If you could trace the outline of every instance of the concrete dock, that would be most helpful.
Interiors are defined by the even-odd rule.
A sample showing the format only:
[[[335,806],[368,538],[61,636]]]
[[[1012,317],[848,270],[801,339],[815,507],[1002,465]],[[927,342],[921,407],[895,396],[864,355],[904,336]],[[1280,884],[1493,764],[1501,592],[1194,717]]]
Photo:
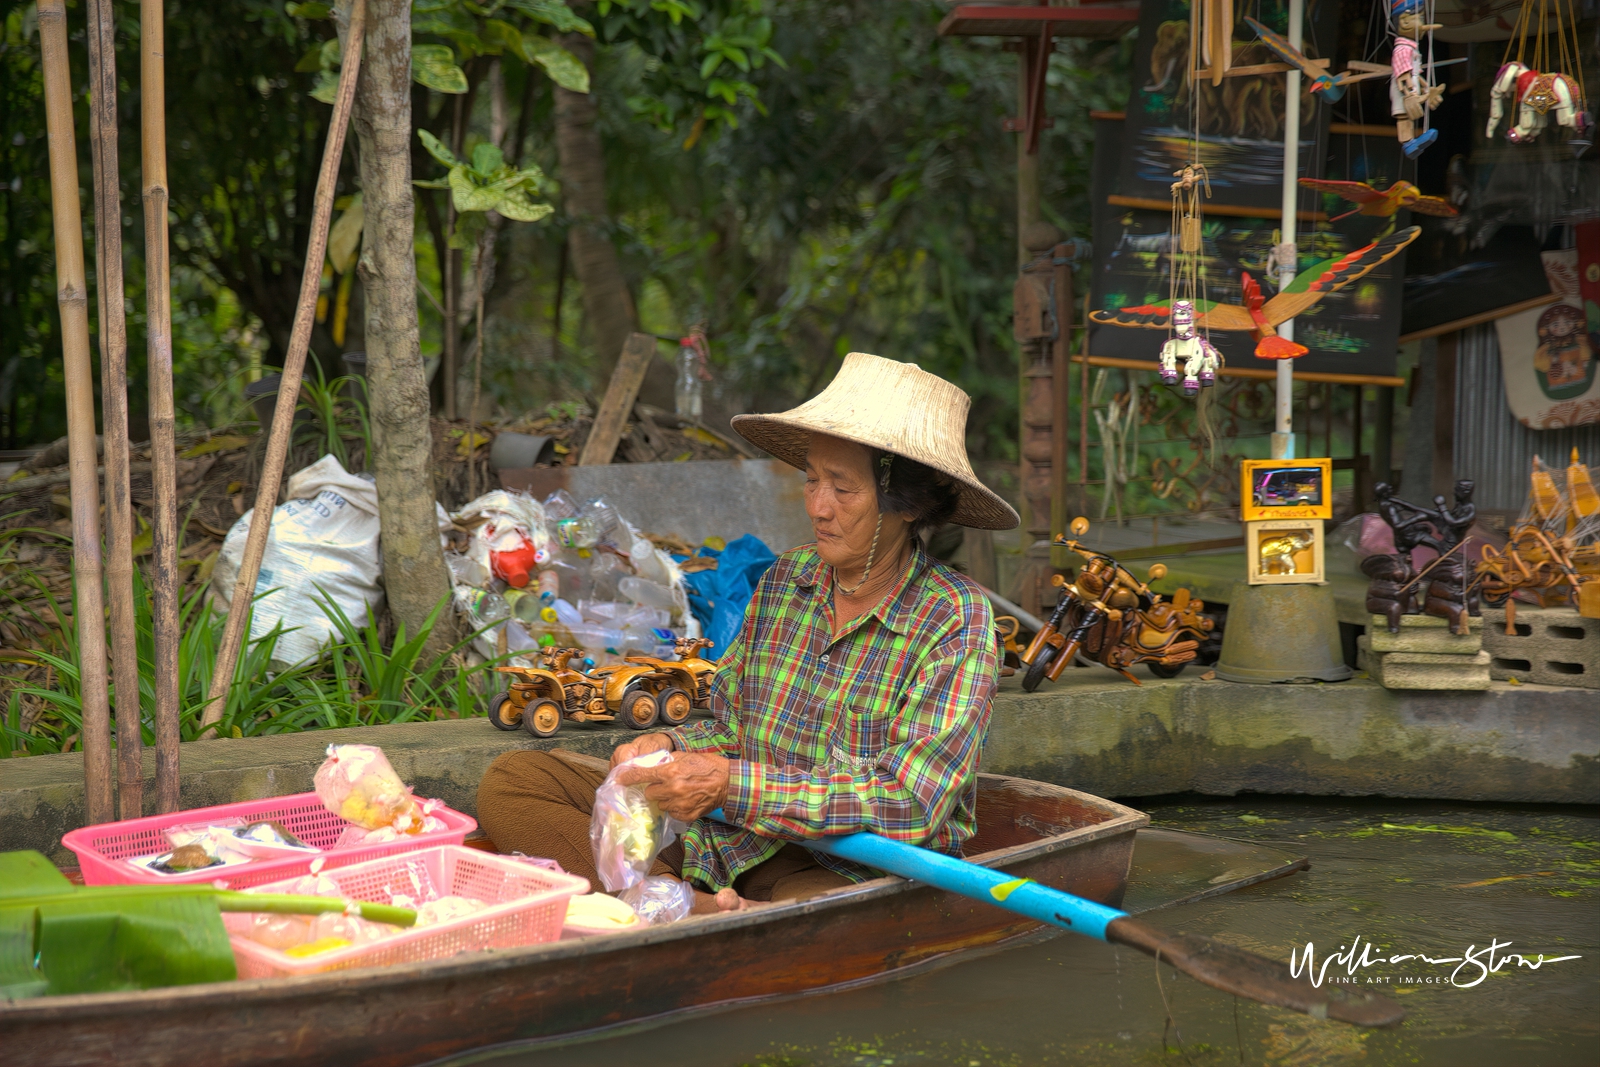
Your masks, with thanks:
[[[1030,695],[1022,692],[1017,678],[1005,679],[995,707],[982,764],[989,771],[1053,781],[1109,797],[1140,797],[1187,792],[1227,796],[1245,792],[1592,804],[1600,802],[1600,697],[1593,690],[1498,682],[1486,693],[1389,692],[1365,679],[1318,685],[1246,685],[1202,680],[1194,667],[1172,680],[1157,680],[1140,671],[1141,687],[1101,669],[1082,668]],[[601,756],[633,734],[622,727],[568,725],[549,741],[496,730],[482,718],[187,743],[182,748],[182,803],[186,808],[307,791],[328,744],[358,742],[380,745],[418,795],[439,798],[456,809],[474,813],[477,784],[489,762],[507,749],[565,747]],[[35,848],[62,859],[60,836],[83,823],[82,755],[70,753],[0,761],[0,850]],[[146,776],[153,776],[153,753],[146,751]]]

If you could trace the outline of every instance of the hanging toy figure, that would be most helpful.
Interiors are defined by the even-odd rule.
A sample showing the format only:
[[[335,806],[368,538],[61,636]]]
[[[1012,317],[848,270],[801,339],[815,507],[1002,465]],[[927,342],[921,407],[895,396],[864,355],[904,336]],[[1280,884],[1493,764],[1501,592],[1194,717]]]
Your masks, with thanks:
[[[1202,191],[1209,197],[1209,179],[1204,165],[1194,161],[1173,173],[1179,180],[1172,184],[1171,262],[1169,280],[1171,302],[1170,333],[1160,352],[1160,375],[1164,384],[1171,386],[1179,383],[1179,362],[1183,364],[1182,380],[1184,395],[1195,397],[1201,388],[1213,385],[1222,361],[1221,355],[1205,335],[1197,330],[1196,303],[1205,300],[1204,285],[1199,269],[1202,256]]]
[[[1162,347],[1160,355],[1160,375],[1164,384],[1171,386],[1179,383],[1179,362],[1183,364],[1182,383],[1185,396],[1194,397],[1202,387],[1214,386],[1217,372],[1223,362],[1221,354],[1207,339],[1196,332],[1194,304],[1186,300],[1179,300],[1172,305],[1171,321],[1173,333]]]
[[[1587,113],[1576,18],[1557,0],[1523,0],[1517,24],[1507,44],[1502,64],[1492,84],[1486,136],[1493,137],[1503,117],[1507,119],[1506,139],[1513,144],[1532,143],[1549,125],[1553,111],[1556,125],[1574,131],[1569,143],[1578,156],[1592,143],[1585,133],[1593,124]],[[1548,42],[1553,37],[1556,47],[1552,52]]]
[[[1424,64],[1419,42],[1425,33],[1442,27],[1438,24],[1425,23],[1418,12],[1419,0],[1395,0],[1392,9],[1397,12],[1397,33],[1391,58],[1392,74],[1390,88],[1391,112],[1397,121],[1397,135],[1406,157],[1415,158],[1438,138],[1438,131],[1430,128],[1416,130],[1419,123],[1426,127],[1425,113],[1436,109],[1442,101],[1443,87],[1432,84],[1424,74]]]

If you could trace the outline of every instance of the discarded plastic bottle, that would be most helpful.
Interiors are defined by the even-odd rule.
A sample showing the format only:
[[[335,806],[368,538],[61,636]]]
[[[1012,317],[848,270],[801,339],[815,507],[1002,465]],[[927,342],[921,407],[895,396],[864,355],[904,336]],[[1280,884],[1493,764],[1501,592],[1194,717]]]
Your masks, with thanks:
[[[617,584],[621,595],[638,604],[671,612],[675,609],[675,602],[671,589],[658,583],[634,576],[629,576],[621,579]]]
[[[458,607],[470,617],[478,628],[485,627],[502,621],[511,616],[511,609],[503,596],[483,589],[468,587],[456,587],[455,598]]]
[[[703,407],[703,385],[699,372],[699,360],[694,348],[684,344],[679,350],[675,388],[675,411],[678,416],[697,421],[701,420]]]

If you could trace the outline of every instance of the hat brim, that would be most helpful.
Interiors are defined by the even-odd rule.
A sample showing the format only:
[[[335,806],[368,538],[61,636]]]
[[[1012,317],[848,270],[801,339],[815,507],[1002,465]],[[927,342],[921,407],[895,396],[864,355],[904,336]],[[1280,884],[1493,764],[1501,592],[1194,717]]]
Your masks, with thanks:
[[[894,442],[880,440],[842,428],[810,425],[807,421],[783,415],[765,415],[745,414],[732,418],[732,427],[749,442],[797,469],[804,470],[812,434],[821,433],[892,453],[924,464],[950,477],[960,488],[959,501],[950,522],[971,528],[994,530],[1014,529],[1020,525],[1020,516],[1006,501],[967,472],[959,470],[933,456],[912,454]]]

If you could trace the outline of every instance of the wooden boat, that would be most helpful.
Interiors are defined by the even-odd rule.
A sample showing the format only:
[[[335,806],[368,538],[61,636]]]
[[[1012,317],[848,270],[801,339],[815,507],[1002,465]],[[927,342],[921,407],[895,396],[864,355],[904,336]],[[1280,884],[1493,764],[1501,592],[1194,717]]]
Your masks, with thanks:
[[[217,983],[136,992],[49,997],[0,1004],[0,1062],[39,1066],[116,1063],[124,1067],[188,1064],[227,1067],[278,1065],[415,1065],[484,1046],[561,1037],[698,1010],[824,990],[905,975],[966,951],[1025,937],[1039,926],[1006,911],[891,876],[812,898],[626,933],[562,941],[508,951],[473,953],[421,964],[341,971],[305,977]],[[1116,907],[1123,901],[1137,830],[1149,820],[1132,808],[1063,787],[995,775],[980,776],[979,831],[968,847],[969,858]]]

